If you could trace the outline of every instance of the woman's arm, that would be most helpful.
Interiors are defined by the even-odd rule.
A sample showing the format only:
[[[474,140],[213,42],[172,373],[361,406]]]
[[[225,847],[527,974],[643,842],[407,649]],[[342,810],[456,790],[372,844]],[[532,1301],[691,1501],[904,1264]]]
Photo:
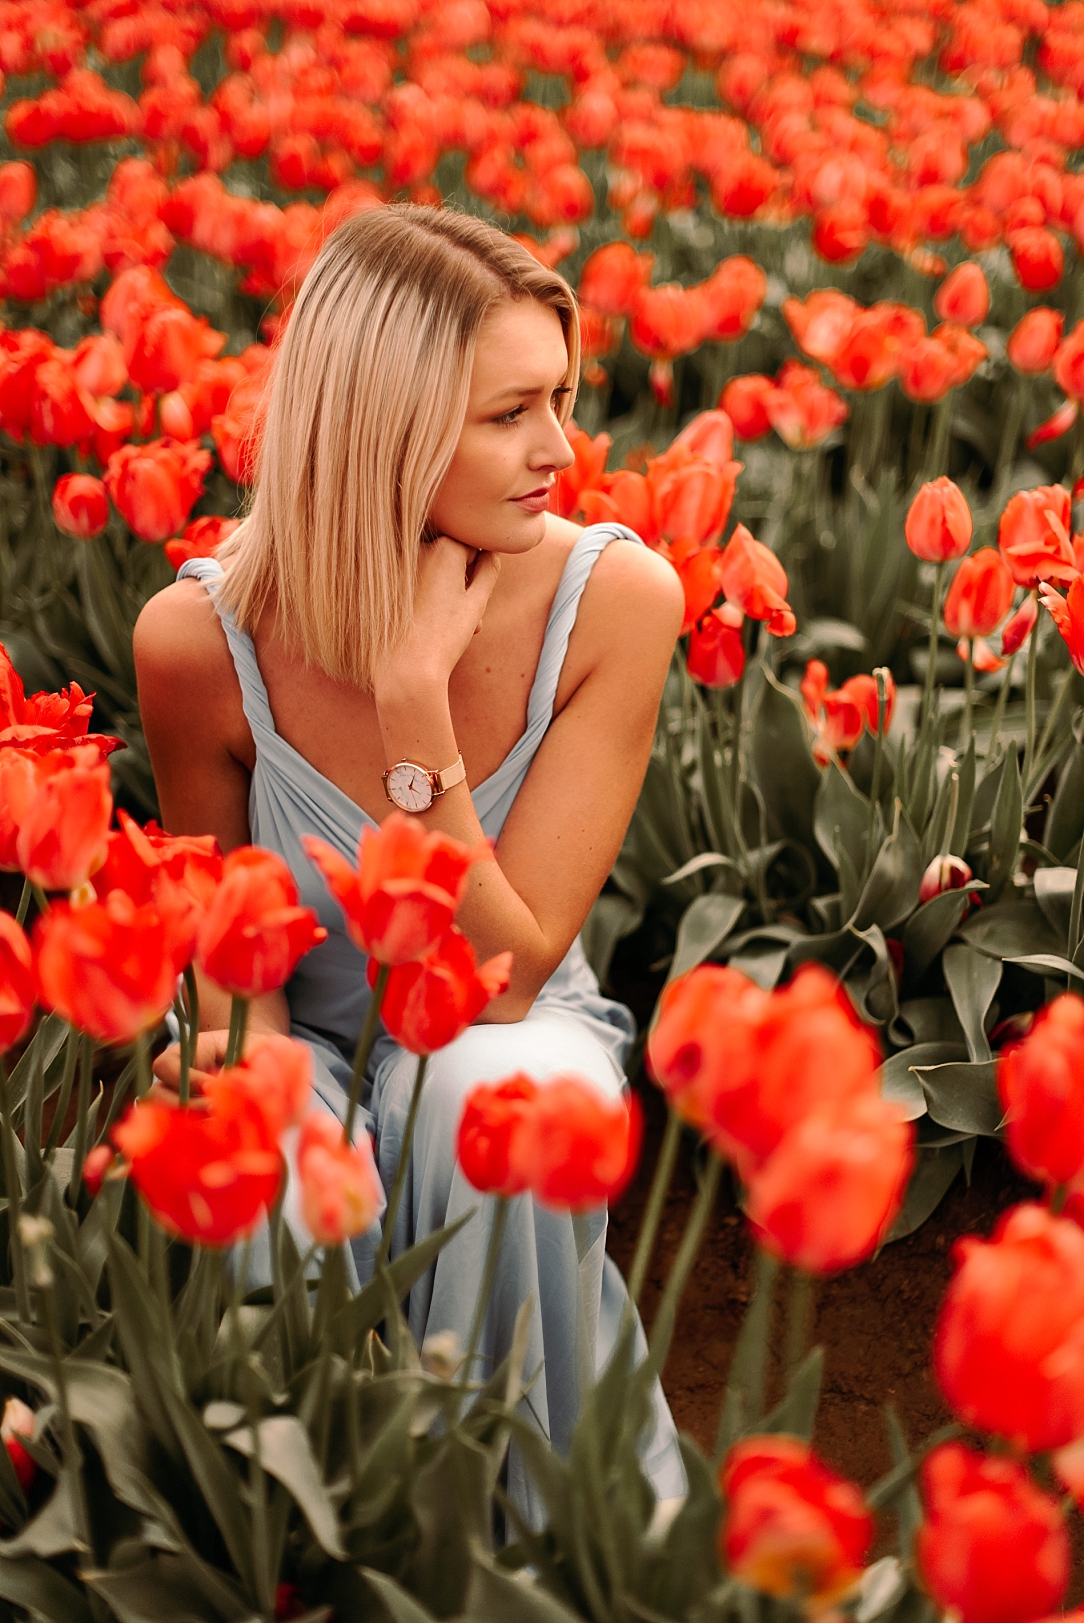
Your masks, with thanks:
[[[683,614],[683,593],[673,568],[638,543],[614,541],[600,555],[582,597],[566,661],[580,680],[541,743],[496,846],[497,862],[476,864],[458,920],[481,960],[509,948],[515,957],[509,991],[491,1005],[482,1019],[506,1022],[521,1019],[572,943],[613,864],[633,810],[649,758],[661,692]],[[448,701],[448,678],[477,622],[477,598],[487,598],[493,580],[483,582],[484,597],[464,580],[469,549],[442,537],[422,572],[413,633],[380,675],[375,694],[388,765],[407,757],[437,769],[456,759],[457,749]],[[440,796],[423,818],[425,825],[473,844],[482,834],[466,783]],[[483,555],[479,562],[491,570],[494,560]]]
[[[134,642],[139,704],[164,825],[173,834],[213,834],[225,852],[249,842],[248,792],[254,758],[251,734],[244,716],[239,685],[221,623],[205,589],[197,582],[180,581],[148,600],[136,624]],[[202,1030],[196,1064],[205,1070],[223,1059],[230,1012],[230,996],[197,972]],[[249,1010],[248,1032],[290,1030],[286,996],[280,992],[254,999]],[[157,1061],[156,1074],[169,1083],[179,1069],[173,1049]]]

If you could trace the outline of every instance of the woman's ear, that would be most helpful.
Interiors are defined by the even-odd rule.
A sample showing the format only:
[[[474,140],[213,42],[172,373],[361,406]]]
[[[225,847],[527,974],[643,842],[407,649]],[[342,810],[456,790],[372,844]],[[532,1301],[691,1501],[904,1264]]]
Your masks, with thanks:
[[[427,519],[423,528],[420,539],[422,544],[431,543],[437,538],[439,531],[429,518]]]

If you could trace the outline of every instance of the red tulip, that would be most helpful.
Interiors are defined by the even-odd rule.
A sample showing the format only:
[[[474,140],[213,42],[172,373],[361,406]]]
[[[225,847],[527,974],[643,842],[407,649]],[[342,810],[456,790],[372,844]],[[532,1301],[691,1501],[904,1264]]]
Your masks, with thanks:
[[[856,319],[864,313],[855,300],[834,288],[812,291],[803,302],[791,297],[783,301],[782,312],[799,347],[812,358],[830,366],[853,328]]]
[[[73,368],[78,385],[94,397],[113,397],[120,393],[129,379],[123,349],[111,331],[90,335],[79,342],[74,351]]]
[[[948,478],[942,477],[922,485],[911,504],[905,519],[905,536],[909,549],[921,559],[938,562],[961,557],[968,549],[972,536],[972,517],[967,502],[959,488]]]
[[[34,936],[40,1001],[101,1043],[125,1043],[154,1028],[172,1004],[177,977],[163,921],[152,905],[138,907],[120,890],[112,892],[105,901],[74,908],[65,902],[55,903],[37,921]]]
[[[159,1225],[193,1244],[223,1248],[251,1233],[277,1198],[283,1171],[283,1159],[262,1111],[251,1099],[240,1095],[229,1100],[220,1096],[212,1106],[179,1107],[148,1099],[137,1102],[113,1131],[113,1142],[129,1164],[129,1175]]]
[[[1070,991],[1059,996],[1039,1011],[1025,1040],[1003,1051],[998,1070],[999,1095],[1007,1117],[1007,1141],[1014,1160],[1032,1179],[1051,1184],[1069,1183],[1084,1169],[1084,997]]]
[[[1045,292],[1056,286],[1061,280],[1064,268],[1064,253],[1061,243],[1054,233],[1042,226],[1027,226],[1006,233],[1006,241],[1011,253],[1015,271],[1022,287],[1029,292]]]
[[[354,1144],[345,1143],[340,1123],[326,1113],[313,1113],[302,1124],[297,1151],[301,1214],[315,1241],[325,1246],[336,1246],[370,1228],[383,1209],[384,1195],[368,1134],[362,1133]]]
[[[284,986],[301,956],[326,939],[327,931],[318,924],[314,909],[299,906],[298,887],[285,861],[272,852],[250,846],[235,848],[224,860],[221,883],[198,932],[197,961],[214,982],[235,996],[254,997]]]
[[[202,1095],[214,1106],[222,1102],[222,1109],[230,1109],[239,1099],[249,1101],[264,1114],[271,1137],[277,1141],[285,1130],[301,1123],[312,1089],[312,1051],[305,1043],[279,1033],[262,1033],[247,1042],[244,1058],[235,1065],[204,1078]]]
[[[36,370],[30,420],[30,438],[38,445],[72,446],[92,434],[95,426],[94,400],[79,385],[69,362],[50,358],[38,365]]]
[[[413,1054],[429,1054],[453,1042],[492,1000],[508,988],[513,954],[505,951],[478,967],[469,940],[452,926],[417,961],[395,964],[389,974],[381,1008],[381,1020],[394,1040]],[[370,957],[368,968],[369,986],[376,986],[378,959]]]
[[[537,1097],[509,1140],[509,1181],[525,1184],[541,1204],[580,1213],[614,1200],[630,1180],[638,1157],[643,1123],[636,1098],[608,1100],[593,1084],[572,1074],[554,1077],[539,1087]]]
[[[702,308],[705,340],[734,341],[741,338],[749,329],[764,300],[767,288],[767,277],[759,265],[746,255],[736,255],[720,262],[712,274],[697,288]]]
[[[1040,593],[1040,600],[1051,614],[1068,649],[1072,663],[1078,672],[1084,675],[1084,577],[1078,575],[1070,584],[1066,598],[1049,588]]]
[[[1054,1216],[1035,1204],[1016,1206],[1002,1217],[989,1242],[970,1236],[956,1243],[957,1271],[946,1293],[935,1337],[933,1368],[947,1401],[966,1424],[1002,1435],[1029,1452],[1056,1448],[1084,1434],[1084,1232],[1072,1221]]]
[[[719,579],[728,604],[752,618],[765,621],[770,634],[780,636],[792,636],[797,623],[785,597],[788,587],[786,572],[772,551],[754,539],[744,525],[738,525],[723,552]]]
[[[0,164],[0,219],[6,223],[15,224],[23,220],[33,210],[37,197],[37,181],[36,172],[32,164],[21,161],[11,161]]]
[[[776,386],[770,378],[762,374],[749,374],[732,379],[724,388],[719,399],[720,408],[730,417],[737,437],[745,441],[755,441],[770,432],[772,426],[767,411],[766,401]]]
[[[956,383],[958,368],[955,352],[936,335],[922,337],[902,349],[900,356],[899,373],[901,388],[910,399],[923,403],[931,403],[941,400]]]
[[[201,358],[216,355],[226,341],[226,335],[212,332],[205,318],[195,318],[187,308],[177,305],[159,305],[149,311],[141,322],[130,326],[125,348],[125,358],[130,378],[137,389],[147,393],[163,393],[174,389],[194,376]]]
[[[717,539],[724,529],[733,499],[737,477],[742,465],[731,461],[720,467],[717,463],[701,458],[680,463],[656,479],[651,478],[656,469],[650,470],[648,482],[653,491],[657,528],[660,536],[675,542],[691,542],[698,546]]]
[[[1078,402],[1084,398],[1084,321],[1079,321],[1072,331],[1059,345],[1055,343],[1055,353],[1051,356],[1055,380],[1067,396]],[[1058,330],[1060,332],[1060,312]]]
[[[566,437],[575,458],[574,465],[559,472],[551,495],[550,510],[563,517],[569,517],[578,510],[579,499],[582,492],[598,485],[604,473],[607,457],[612,441],[609,435],[601,434],[593,438],[571,422],[565,429]]]
[[[343,910],[348,933],[360,950],[383,964],[398,965],[419,959],[449,928],[466,889],[468,872],[475,862],[492,858],[492,845],[482,840],[473,848],[439,832],[427,832],[405,813],[392,812],[378,830],[364,827],[359,844],[356,870],[331,846],[315,837],[302,837],[307,856],[318,866],[330,891]]]
[[[0,1428],[0,1440],[4,1444],[20,1487],[24,1493],[29,1491],[37,1472],[36,1462],[19,1439],[32,1439],[35,1427],[35,1415],[28,1405],[13,1396],[5,1400]]]
[[[961,889],[970,882],[973,876],[971,868],[960,858],[950,855],[934,857],[925,870],[920,884],[919,903],[924,903],[945,892]]]
[[[981,267],[975,261],[967,261],[956,267],[945,280],[934,297],[934,309],[941,320],[953,322],[965,327],[976,327],[986,320],[990,305],[989,289]]]
[[[1043,307],[1038,307],[1026,313],[1009,336],[1006,347],[1009,360],[1017,370],[1026,374],[1038,374],[1050,369],[1061,341],[1064,319],[1062,312]]]
[[[1062,1513],[1055,1500],[1038,1489],[1022,1466],[1009,1458],[987,1456],[954,1441],[935,1449],[922,1464],[921,1480],[927,1518],[917,1534],[916,1555],[923,1582],[942,1610],[950,1612],[964,1623],[1029,1623],[1057,1609],[1069,1581],[1069,1543]]]
[[[719,1487],[726,1507],[719,1535],[720,1557],[729,1573],[750,1590],[798,1604],[813,1616],[829,1608],[855,1587],[867,1562],[874,1522],[857,1487],[826,1468],[805,1443],[783,1434],[744,1437],[730,1449],[719,1471]]]
[[[33,794],[19,815],[15,851],[20,869],[34,883],[47,890],[72,890],[84,883],[104,859],[113,806],[109,768],[88,745],[71,752],[70,763],[53,760],[56,770],[42,763]]]
[[[104,483],[121,516],[139,538],[148,542],[159,542],[183,528],[193,505],[203,490],[203,476],[211,465],[211,454],[194,444],[160,439],[145,444],[123,446],[111,455],[105,470]]]
[[[1069,582],[1075,578],[1077,571],[1070,535],[1071,521],[1071,505],[1069,492],[1059,484],[1019,492],[1010,499],[1001,516],[998,535],[998,545],[1017,585],[1034,588],[1041,582]]]
[[[1029,593],[1008,620],[1002,630],[1002,655],[1006,658],[1011,657],[1024,643],[1030,635],[1038,617],[1038,606],[1035,593]]]
[[[105,488],[100,480],[89,475],[75,473],[62,476],[55,485],[52,498],[53,517],[59,529],[77,539],[90,540],[102,533],[108,521],[109,506]]]
[[[831,263],[848,263],[858,258],[870,241],[869,219],[865,207],[859,202],[844,201],[818,210],[814,215],[810,244],[819,256]]]
[[[0,1054],[5,1053],[25,1035],[30,1026],[36,999],[36,981],[30,945],[21,927],[10,914],[0,911]]]
[[[882,1241],[900,1205],[913,1164],[913,1128],[900,1118],[898,1108],[873,1093],[817,1106],[789,1130],[763,1165],[750,1176],[746,1213],[766,1248],[807,1272],[827,1274],[852,1266],[871,1254]]]
[[[511,1142],[524,1123],[528,1123],[540,1090],[537,1084],[524,1073],[517,1073],[502,1082],[476,1085],[465,1099],[457,1135],[457,1158],[466,1179],[481,1192],[508,1199],[529,1188],[530,1179],[526,1167],[511,1168]]]
[[[699,413],[675,438],[660,461],[680,465],[678,458],[694,461],[706,461],[724,472],[733,466],[734,429],[730,419],[724,410],[716,409]]]
[[[650,254],[639,254],[627,243],[611,242],[595,250],[584,263],[580,276],[578,295],[581,302],[608,316],[621,317],[629,314],[640,292],[650,284],[655,257]]]
[[[1012,604],[1014,585],[1011,573],[1000,553],[993,547],[983,547],[974,553],[962,558],[946,594],[942,612],[946,629],[955,637],[973,638],[989,636],[1007,615]]]
[[[846,420],[849,414],[847,405],[836,392],[822,384],[815,370],[791,360],[785,362],[778,376],[775,387],[765,398],[765,410],[773,428],[790,448],[804,450],[815,447]]]
[[[629,337],[634,346],[646,355],[656,360],[670,360],[697,347],[703,338],[703,314],[699,300],[692,292],[676,284],[667,284],[658,287],[642,289],[636,298],[630,313]]]
[[[745,618],[727,603],[719,609],[709,613],[691,630],[687,660],[689,674],[704,686],[714,690],[720,690],[735,685],[744,670],[745,654],[741,627]]]
[[[693,552],[683,559],[678,568],[685,596],[685,614],[680,634],[685,635],[695,627],[714,604],[721,591],[722,552],[718,547],[708,546]]]

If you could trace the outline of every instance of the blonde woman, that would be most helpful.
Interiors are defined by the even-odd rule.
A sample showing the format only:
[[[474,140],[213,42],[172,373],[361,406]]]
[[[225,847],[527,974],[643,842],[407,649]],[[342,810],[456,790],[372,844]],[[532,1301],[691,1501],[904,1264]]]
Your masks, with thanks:
[[[177,833],[213,832],[226,850],[251,841],[280,852],[329,933],[284,990],[252,1005],[249,1030],[291,1031],[311,1042],[322,1099],[342,1117],[353,1047],[368,999],[364,962],[299,841],[316,833],[353,860],[362,828],[390,813],[389,793],[424,823],[470,844],[491,836],[497,860],[476,866],[458,919],[480,961],[511,948],[512,983],[474,1026],[430,1062],[392,1255],[477,1202],[454,1162],[460,1101],[472,1085],[523,1069],[539,1080],[572,1069],[615,1097],[634,1027],[627,1009],[601,996],[577,937],[617,853],[646,769],[661,690],[684,609],[676,574],[620,525],[575,526],[546,510],[556,474],[574,460],[565,433],[578,373],[579,331],[574,297],[565,282],[497,229],[452,211],[396,205],[348,221],[328,240],[302,287],[274,363],[251,511],[217,561],[197,560],[145,607],[135,634],[140,702],[165,825]],[[566,1449],[575,1417],[578,1278],[598,1319],[597,1366],[610,1351],[628,1295],[605,1251],[605,1211],[592,1217],[590,1250],[580,1257],[571,1220],[520,1199],[513,1206],[481,1350],[490,1361],[504,1356],[521,1301],[535,1299],[527,1368],[543,1367],[531,1406],[557,1448]],[[488,1202],[409,1295],[414,1337],[453,1329],[465,1344],[486,1251]],[[394,1178],[415,1064],[384,1035],[373,1054],[365,1103],[385,1185]],[[645,1445],[645,1468],[660,1499],[681,1493],[684,1481],[671,1418],[658,1389],[654,1434]],[[222,1060],[229,1014],[226,997],[202,985],[199,1064]],[[442,774],[446,787],[428,802],[410,792],[410,772],[384,776],[401,762]],[[533,1520],[541,1514],[515,1456],[509,1489]],[[354,1248],[362,1274],[373,1254],[361,1243]]]

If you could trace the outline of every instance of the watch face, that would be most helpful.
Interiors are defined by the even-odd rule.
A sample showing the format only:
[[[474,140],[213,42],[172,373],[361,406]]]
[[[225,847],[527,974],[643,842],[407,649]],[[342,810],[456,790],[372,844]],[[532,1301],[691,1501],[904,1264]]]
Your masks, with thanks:
[[[431,806],[433,798],[432,788],[428,775],[418,767],[407,761],[391,768],[387,776],[387,788],[389,797],[396,806],[405,811],[415,813],[423,812]]]

